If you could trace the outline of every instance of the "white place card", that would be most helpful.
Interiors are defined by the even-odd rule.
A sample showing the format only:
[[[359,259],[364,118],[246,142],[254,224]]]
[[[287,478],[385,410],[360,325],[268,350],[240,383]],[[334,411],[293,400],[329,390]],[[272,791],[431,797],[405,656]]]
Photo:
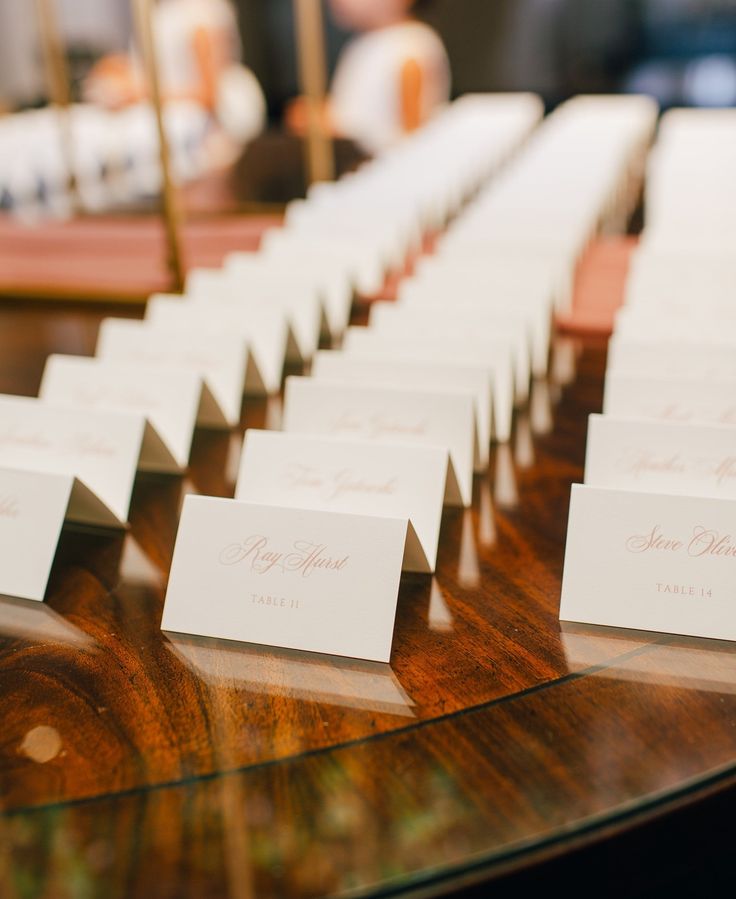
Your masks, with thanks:
[[[287,357],[289,361],[305,361],[311,359],[318,348],[322,328],[323,312],[317,292],[308,284],[295,283],[285,286],[270,284],[265,280],[243,284],[235,275],[224,269],[192,269],[187,276],[185,299],[209,304],[210,311],[213,303],[222,304],[225,311],[231,310],[229,314],[237,313],[251,319],[264,314],[270,315],[272,308],[282,310],[286,316],[290,329]]]
[[[736,346],[732,343],[718,343],[713,340],[699,339],[691,333],[689,337],[684,336],[680,339],[658,338],[654,335],[642,338],[641,334],[634,337],[618,333],[609,341],[607,363],[607,369],[624,375],[681,378],[685,376],[736,379]]]
[[[338,267],[331,267],[318,260],[303,258],[296,260],[269,258],[261,254],[236,252],[225,258],[225,270],[234,276],[243,289],[257,288],[262,284],[274,284],[288,291],[309,288],[315,293],[322,307],[323,333],[337,339],[343,334],[349,323],[354,293],[349,277]]]
[[[176,471],[176,465],[170,453],[144,417],[140,414],[81,409],[48,403],[37,399],[0,395],[0,466],[30,471],[71,475],[82,481],[114,515],[119,526],[127,521],[134,479],[137,469]]]
[[[551,306],[538,291],[526,296],[522,293],[517,295],[512,291],[498,292],[489,296],[478,293],[461,285],[460,290],[440,287],[434,290],[431,283],[413,285],[410,279],[400,297],[400,306],[418,310],[431,310],[438,308],[448,310],[458,318],[480,310],[491,319],[509,319],[521,321],[529,331],[531,347],[532,370],[535,377],[542,377],[547,373],[551,330]]]
[[[559,618],[577,622],[731,640],[736,640],[736,605],[734,601],[734,571],[736,567],[736,501],[646,493],[573,485],[572,489]]]
[[[205,414],[206,423],[216,423],[221,413],[228,425],[239,424],[244,390],[255,392],[263,388],[263,381],[244,340],[231,332],[213,332],[155,326],[145,322],[123,319],[104,319],[100,327],[96,352],[98,357],[109,361],[183,368],[197,373],[204,379],[208,397],[213,398],[219,408],[218,414]]]
[[[393,444],[379,445],[373,443],[270,431],[248,430],[245,437],[235,495],[235,499],[262,504],[410,519],[403,570],[430,573],[435,570],[442,512],[449,464],[449,453],[444,447]]]
[[[617,416],[651,418],[683,422],[705,422],[736,425],[736,379],[711,378],[707,380],[698,377],[672,378],[625,375],[613,370],[606,373],[603,413]]]
[[[486,470],[489,460],[489,450],[492,432],[492,404],[491,387],[486,367],[478,365],[411,359],[381,358],[369,356],[364,357],[337,351],[319,351],[314,358],[310,374],[314,378],[399,387],[408,387],[428,390],[437,389],[471,393],[475,401],[477,446],[475,452],[476,471]]]
[[[266,308],[256,317],[249,316],[247,308],[232,304],[204,302],[200,300],[188,300],[178,295],[160,295],[149,297],[146,308],[146,322],[163,327],[187,329],[198,335],[209,332],[216,336],[225,332],[236,335],[247,344],[249,358],[248,365],[256,370],[249,380],[246,376],[245,392],[274,394],[279,392],[289,344],[290,329],[284,311],[273,307]]]
[[[594,414],[589,417],[585,469],[585,483],[591,486],[685,495],[708,496],[726,499],[736,499],[736,427],[727,425],[713,425],[627,418]]]
[[[190,495],[185,498],[175,547],[161,626],[163,630],[387,662],[390,656],[401,568],[408,525],[408,520],[257,505],[234,500]]]
[[[465,340],[442,338],[431,339],[394,337],[378,334],[369,328],[353,327],[346,332],[341,352],[349,355],[384,360],[391,358],[399,360],[436,361],[440,363],[465,364],[484,367],[487,372],[492,393],[493,421],[493,435],[498,442],[505,443],[510,439],[513,419],[514,394],[513,362],[509,346],[490,357],[486,346]]]
[[[524,322],[519,320],[500,321],[492,314],[475,310],[463,314],[443,307],[429,307],[425,310],[389,302],[373,303],[368,330],[378,334],[415,339],[443,339],[467,341],[471,344],[484,345],[490,359],[500,351],[504,356],[510,348],[514,375],[515,397],[520,402],[527,400],[529,395],[530,369],[530,346],[528,330]]]
[[[380,443],[398,443],[442,446],[449,451],[451,469],[448,481],[448,504],[470,506],[472,502],[472,486],[476,440],[474,400],[471,394],[371,386],[363,384],[296,377],[289,377],[286,382],[282,428],[287,432],[347,438]]]
[[[43,600],[63,523],[66,517],[73,493],[83,489],[73,476],[15,470],[0,467],[0,594],[38,601]],[[113,516],[108,512],[108,520]]]
[[[203,396],[204,382],[197,372],[177,367],[155,366],[110,361],[103,359],[77,356],[53,355],[47,359],[38,397],[48,402],[72,405],[81,408],[134,412],[144,414],[169,449],[179,468],[183,470],[188,464],[194,430],[206,401]],[[220,411],[210,396],[209,401],[214,411]],[[220,426],[226,425],[221,412],[218,417]]]

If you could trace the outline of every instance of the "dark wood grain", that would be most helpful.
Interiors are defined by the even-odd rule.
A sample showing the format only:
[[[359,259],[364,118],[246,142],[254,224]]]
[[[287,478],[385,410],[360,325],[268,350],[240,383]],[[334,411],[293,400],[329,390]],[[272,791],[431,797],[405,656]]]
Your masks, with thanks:
[[[557,616],[570,483],[581,478],[587,413],[600,408],[605,351],[601,341],[559,340],[550,383],[535,383],[530,408],[519,412],[511,445],[495,448],[487,476],[476,479],[473,509],[444,511],[437,575],[403,577],[390,667],[219,641],[165,636],[158,627],[181,501],[186,491],[231,496],[240,435],[199,431],[187,477],[138,476],[128,534],[64,531],[45,605],[0,599],[0,896],[265,897],[383,894],[425,885],[442,891],[460,875],[489,877],[611,828],[620,833],[633,820],[657,816],[736,770],[736,656],[730,644],[587,628],[561,628]],[[91,353],[100,313],[78,308],[0,307],[0,391],[35,394],[45,357],[51,351]],[[242,426],[263,426],[278,411],[259,401],[246,401]]]

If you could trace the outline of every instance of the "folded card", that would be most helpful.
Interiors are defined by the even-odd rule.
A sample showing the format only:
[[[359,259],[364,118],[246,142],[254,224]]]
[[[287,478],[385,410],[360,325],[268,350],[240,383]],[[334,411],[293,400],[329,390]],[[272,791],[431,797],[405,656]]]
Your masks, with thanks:
[[[618,333],[609,342],[607,364],[608,369],[625,375],[681,378],[687,376],[726,378],[736,378],[736,348],[733,343],[722,343],[701,338],[692,332],[677,339],[656,336],[656,332],[646,335],[641,332],[634,336]]]
[[[234,500],[190,495],[185,498],[174,553],[161,626],[163,630],[388,662],[390,655],[401,568],[408,525],[408,520],[257,505]]]
[[[263,381],[244,340],[239,336],[226,331],[214,333],[208,331],[155,326],[145,322],[123,319],[104,319],[100,326],[96,353],[99,358],[119,362],[180,367],[197,373],[203,378],[209,395],[213,397],[228,424],[234,425],[240,422],[243,393],[245,389],[254,392],[263,387]]]
[[[283,415],[283,430],[288,432],[348,438],[376,442],[444,446],[449,452],[451,467],[448,496],[450,504],[472,505],[472,484],[476,441],[474,400],[470,394],[447,391],[426,391],[306,378],[291,377],[286,380]]]
[[[256,288],[263,283],[276,285],[285,290],[301,290],[308,288],[315,292],[322,307],[323,333],[327,331],[334,338],[340,337],[348,325],[353,301],[353,289],[349,277],[339,268],[331,267],[319,259],[301,258],[297,260],[281,259],[254,253],[234,253],[225,258],[225,271],[234,275],[243,289]]]
[[[532,355],[532,371],[535,376],[542,377],[547,373],[550,341],[551,319],[550,304],[540,292],[516,295],[511,291],[486,295],[467,290],[463,284],[453,289],[432,288],[431,282],[426,285],[418,284],[411,289],[404,289],[399,306],[429,312],[438,307],[449,310],[458,318],[479,309],[490,319],[509,319],[522,322],[528,330]]]
[[[43,601],[63,522],[67,518],[89,524],[118,525],[116,517],[75,476],[0,468],[0,594],[38,601]]]
[[[507,442],[510,438],[512,426],[514,402],[513,364],[510,348],[496,351],[490,358],[487,347],[464,340],[441,338],[432,339],[396,337],[379,334],[368,328],[354,327],[346,332],[341,352],[354,356],[379,359],[414,360],[455,364],[467,364],[484,367],[487,372],[492,393],[493,417],[493,435],[498,442]]]
[[[436,306],[420,309],[390,302],[373,303],[370,316],[369,331],[394,337],[441,339],[467,340],[472,344],[485,345],[488,356],[492,359],[500,347],[503,354],[510,348],[513,367],[516,400],[523,401],[528,399],[530,376],[530,344],[528,330],[524,321],[509,319],[500,319],[491,312],[464,309],[460,311]]]
[[[46,401],[71,405],[83,408],[133,412],[144,414],[169,449],[179,468],[185,468],[188,464],[194,429],[206,404],[210,405],[213,413],[219,413],[219,422],[222,427],[226,422],[211,396],[206,400],[203,393],[206,389],[201,375],[194,371],[180,368],[116,362],[104,359],[76,356],[52,355],[47,360],[39,393],[40,398]]]
[[[408,533],[403,568],[408,571],[431,572],[435,569],[442,511],[449,463],[448,451],[442,447],[393,444],[379,445],[369,442],[250,429],[246,432],[235,494],[236,499],[255,503],[369,515],[408,518],[412,526]]]
[[[146,308],[146,321],[164,327],[190,329],[197,335],[208,332],[216,334],[226,332],[239,336],[248,345],[249,363],[257,370],[258,378],[254,377],[250,383],[246,378],[245,390],[249,393],[252,383],[255,392],[277,393],[280,388],[289,342],[290,330],[286,316],[282,309],[268,307],[255,316],[250,315],[248,309],[232,303],[210,303],[201,299],[186,299],[180,296],[159,294],[149,298]]]
[[[134,479],[138,468],[169,471],[176,470],[176,465],[169,451],[141,414],[82,409],[47,403],[37,399],[0,395],[0,466],[25,470],[70,475],[79,478],[110,509],[120,525],[127,520]]]
[[[597,414],[589,416],[585,468],[585,483],[592,486],[687,495],[710,496],[726,499],[736,499],[736,426],[714,425],[628,418]]]
[[[734,602],[734,570],[736,566],[736,501],[686,496],[675,496],[574,485],[572,489],[559,618],[579,622],[731,640],[736,640],[736,606]]]
[[[381,358],[369,356],[364,357],[337,351],[320,351],[315,356],[311,370],[312,377],[379,385],[427,389],[450,389],[454,391],[471,393],[475,400],[477,445],[476,450],[476,470],[485,470],[489,460],[489,449],[492,431],[492,406],[491,389],[487,369],[480,365],[476,365],[414,359]]]
[[[238,277],[225,269],[192,269],[187,276],[185,299],[208,304],[211,312],[213,303],[222,304],[223,310],[231,314],[239,314],[250,320],[263,315],[272,315],[274,310],[280,310],[285,314],[290,329],[287,355],[290,361],[304,361],[310,359],[318,348],[322,324],[322,308],[316,291],[308,284],[295,283],[285,286],[270,284],[265,280],[247,285],[242,283]]]
[[[736,379],[688,377],[672,378],[625,375],[613,370],[606,373],[603,409],[605,414],[660,419],[683,422],[705,422],[736,425]]]

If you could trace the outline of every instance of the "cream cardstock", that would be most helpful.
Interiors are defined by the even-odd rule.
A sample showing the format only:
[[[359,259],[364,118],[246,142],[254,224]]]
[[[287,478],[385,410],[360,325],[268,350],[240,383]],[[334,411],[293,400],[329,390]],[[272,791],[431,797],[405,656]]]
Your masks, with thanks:
[[[736,378],[736,345],[699,339],[695,335],[674,339],[618,334],[609,341],[607,363],[608,369],[625,375],[681,378],[685,376],[724,378]]]
[[[629,417],[661,419],[686,423],[704,422],[736,425],[736,379],[721,379],[711,378],[706,381],[701,377],[673,378],[620,375],[615,369],[606,374],[603,410],[605,414]]]
[[[267,280],[253,281],[248,285],[241,284],[238,278],[224,269],[194,269],[187,275],[185,299],[205,304],[220,303],[228,314],[239,314],[250,320],[264,315],[271,316],[274,309],[284,311],[290,328],[288,357],[290,361],[305,361],[312,358],[318,348],[321,331],[323,310],[316,291],[308,285],[295,283],[285,286],[269,284]]]
[[[73,476],[20,471],[0,467],[0,594],[38,601],[43,601],[63,522],[65,518],[74,480]]]
[[[190,329],[199,336],[204,332],[210,331],[215,335],[225,332],[238,336],[247,344],[251,364],[257,369],[258,377],[246,381],[246,392],[265,392],[270,394],[279,392],[289,343],[289,325],[283,310],[272,307],[255,317],[249,316],[247,309],[234,304],[214,303],[193,299],[189,300],[177,295],[160,295],[150,297],[146,307],[146,321],[162,327]]]
[[[592,486],[673,494],[704,496],[736,500],[736,426],[712,425],[643,419],[631,419],[605,415],[590,415],[588,425],[585,473],[585,483]]]
[[[479,366],[483,366],[487,371],[492,392],[493,418],[493,435],[498,442],[508,442],[511,434],[514,404],[514,383],[512,354],[508,347],[494,353],[493,358],[489,357],[488,348],[481,343],[440,337],[430,339],[389,336],[377,333],[371,328],[353,327],[346,332],[341,352],[354,356],[358,356],[384,360],[391,358],[398,360],[413,360]]]
[[[374,443],[269,431],[247,430],[245,437],[235,495],[235,499],[263,504],[409,519],[412,526],[408,534],[403,568],[408,571],[431,572],[435,570],[442,511],[449,461],[448,451],[442,447],[394,444],[378,445]]]
[[[188,464],[194,430],[202,403],[203,380],[197,372],[176,367],[154,366],[108,361],[104,359],[62,355],[51,355],[47,360],[39,393],[41,399],[51,402],[71,405],[82,408],[141,413],[145,415],[169,449],[179,469],[184,469]]]
[[[140,414],[81,409],[48,403],[37,399],[0,395],[0,466],[25,470],[70,475],[82,481],[114,515],[119,525],[127,521],[134,478],[138,467],[150,470],[176,470],[170,453],[144,417]]]
[[[508,319],[522,322],[528,330],[531,347],[532,370],[535,377],[542,377],[547,373],[551,330],[551,306],[538,292],[517,296],[499,292],[489,296],[476,293],[461,286],[459,291],[439,288],[433,290],[429,282],[405,291],[401,296],[399,307],[430,311],[439,308],[450,311],[457,319],[481,309],[492,325],[494,321]]]
[[[387,662],[390,656],[401,568],[408,525],[408,520],[259,505],[234,500],[191,495],[185,498],[173,558],[161,626],[163,630]]]
[[[263,387],[262,379],[244,340],[239,336],[230,332],[213,332],[188,328],[170,328],[139,321],[123,319],[106,319],[101,323],[97,346],[97,356],[107,361],[152,365],[174,366],[196,372],[203,378],[209,396],[213,398],[229,426],[239,423],[244,389],[249,386],[254,392]],[[220,416],[207,414],[208,419]]]
[[[647,493],[574,485],[572,489],[559,618],[569,621],[730,640],[736,640],[736,606],[734,602],[734,572],[736,568],[736,501]]]
[[[331,267],[321,260],[315,260],[308,257],[297,260],[281,259],[254,253],[232,253],[225,260],[225,270],[236,277],[239,285],[245,290],[251,290],[263,284],[278,285],[279,289],[301,291],[308,287],[315,293],[322,307],[323,333],[329,332],[333,339],[339,338],[348,326],[353,300],[353,287],[347,274],[340,268]]]
[[[43,601],[62,528],[65,519],[88,525],[118,526],[118,518],[80,481],[71,475],[0,468],[0,594],[38,601]]]
[[[487,468],[489,460],[489,449],[492,431],[492,404],[491,387],[486,369],[482,366],[410,359],[363,357],[335,351],[320,351],[315,356],[311,371],[311,377],[397,387],[409,387],[428,390],[435,389],[471,393],[475,399],[477,445],[475,453],[476,470],[481,471]]]
[[[530,376],[530,345],[528,332],[525,323],[519,320],[500,321],[491,313],[481,312],[458,312],[436,307],[419,310],[394,303],[373,303],[368,330],[392,337],[466,340],[471,344],[484,344],[490,359],[500,350],[504,357],[510,348],[513,363],[515,396],[518,401],[522,402],[528,399]]]
[[[364,384],[295,377],[286,380],[282,429],[287,432],[329,436],[376,442],[444,446],[449,452],[452,468],[448,501],[452,504],[471,505],[475,447],[476,443],[474,401],[471,394],[371,386]],[[455,494],[455,480],[459,490]]]

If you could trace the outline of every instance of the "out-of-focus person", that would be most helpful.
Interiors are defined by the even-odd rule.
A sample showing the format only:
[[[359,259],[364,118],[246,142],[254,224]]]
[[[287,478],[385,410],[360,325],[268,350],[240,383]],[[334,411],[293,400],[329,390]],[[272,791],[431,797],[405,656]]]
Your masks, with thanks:
[[[240,62],[241,48],[236,16],[228,0],[158,0],[153,9],[152,24],[163,102],[187,101],[198,105],[218,122],[233,139],[241,143],[253,138],[261,129],[265,120],[266,103],[259,84],[252,72]],[[85,95],[88,100],[110,109],[118,109],[146,100],[145,82],[138,55],[133,54],[104,56],[92,69],[85,85]]]
[[[369,154],[377,154],[398,142],[402,137],[419,127],[450,99],[450,66],[443,42],[431,27],[415,18],[418,3],[413,0],[329,0],[333,15],[339,25],[359,34],[349,42],[339,59],[332,81],[328,100],[322,113],[324,127],[335,136],[350,138]],[[306,103],[298,97],[287,109],[286,124],[297,133],[305,133],[308,124]]]

